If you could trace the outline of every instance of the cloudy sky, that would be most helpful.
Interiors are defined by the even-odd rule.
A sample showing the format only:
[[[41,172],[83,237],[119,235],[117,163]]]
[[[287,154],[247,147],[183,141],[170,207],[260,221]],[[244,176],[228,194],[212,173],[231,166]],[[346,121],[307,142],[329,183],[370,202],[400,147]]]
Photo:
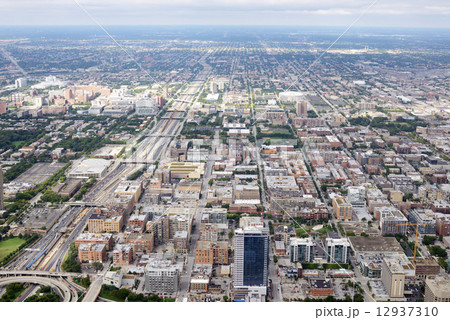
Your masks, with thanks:
[[[347,26],[361,14],[374,0],[0,0],[0,25],[90,25],[95,24],[78,4],[100,23],[106,25],[242,25],[298,25]],[[450,28],[450,0],[377,0],[358,22],[357,26],[429,27]]]

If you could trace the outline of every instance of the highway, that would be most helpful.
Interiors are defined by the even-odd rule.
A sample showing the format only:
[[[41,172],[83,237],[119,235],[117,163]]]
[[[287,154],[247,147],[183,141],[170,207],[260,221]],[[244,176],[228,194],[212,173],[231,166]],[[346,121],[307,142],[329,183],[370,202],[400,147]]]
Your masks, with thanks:
[[[32,284],[27,288],[26,288],[24,292],[14,301],[17,302],[23,302],[29,297],[35,294],[35,293],[39,287],[38,285]]]
[[[117,185],[131,174],[145,165],[159,160],[168,146],[174,135],[179,134],[186,120],[183,116],[188,106],[194,102],[194,96],[201,89],[208,77],[211,67],[203,62],[209,54],[208,52],[199,62],[203,64],[205,68],[177,99],[173,101],[172,107],[156,124],[153,129],[146,131],[146,138],[137,145],[135,151],[130,158],[124,161],[133,164],[121,163],[122,159],[115,160],[106,177],[94,185],[90,192],[85,195],[83,202],[105,203]],[[28,270],[60,271],[62,263],[70,245],[83,230],[92,213],[90,209],[79,221],[75,220],[84,208],[80,207],[71,207],[66,205],[65,211],[56,224],[42,238],[8,265],[4,270]],[[94,301],[98,294],[97,285],[101,288],[101,280],[99,276],[92,284],[93,288],[83,299],[87,301]],[[62,288],[65,300],[70,298],[74,291],[67,283]],[[34,279],[39,282],[43,280],[35,274],[24,276],[24,279]],[[70,233],[63,236],[61,231],[71,227]]]
[[[68,285],[61,281],[52,278],[29,276],[18,276],[16,277],[8,277],[0,279],[0,286],[5,286],[12,283],[26,283],[37,284],[46,286],[50,286],[55,289],[55,292],[62,298],[64,302],[77,301],[78,297],[76,291],[74,296],[72,291]]]

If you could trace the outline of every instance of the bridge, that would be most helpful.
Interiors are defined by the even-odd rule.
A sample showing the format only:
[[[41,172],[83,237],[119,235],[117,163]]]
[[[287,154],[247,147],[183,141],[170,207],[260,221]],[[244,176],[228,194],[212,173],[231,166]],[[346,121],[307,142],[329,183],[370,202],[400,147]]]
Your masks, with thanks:
[[[28,276],[49,277],[81,277],[84,275],[80,273],[62,272],[56,272],[44,271],[34,270],[36,271],[28,270],[10,270],[6,271],[0,271],[0,277],[9,277]]]
[[[76,277],[82,275],[77,273],[57,272],[33,271],[27,271],[15,270],[13,271],[0,271],[0,286],[5,286],[12,283],[29,283],[43,285],[52,287],[58,295],[62,298],[64,302],[77,302],[78,298],[77,290],[81,288],[73,283],[72,285],[75,289],[71,287],[71,283],[64,279],[64,277]]]
[[[152,137],[161,138],[172,137],[175,135],[171,134],[165,134],[167,135],[158,134],[149,134],[151,135],[147,135],[147,137]]]
[[[138,160],[128,159],[130,160],[126,160],[122,163],[125,165],[137,165],[141,164],[146,165],[151,165],[156,163],[154,161],[150,161]]]
[[[81,201],[77,202],[66,202],[65,204],[70,206],[77,207],[101,207],[102,205],[98,203],[92,202],[86,202]]]
[[[96,279],[91,284],[82,301],[83,302],[95,302],[99,295],[102,287],[103,281],[103,277],[102,275],[98,275]]]

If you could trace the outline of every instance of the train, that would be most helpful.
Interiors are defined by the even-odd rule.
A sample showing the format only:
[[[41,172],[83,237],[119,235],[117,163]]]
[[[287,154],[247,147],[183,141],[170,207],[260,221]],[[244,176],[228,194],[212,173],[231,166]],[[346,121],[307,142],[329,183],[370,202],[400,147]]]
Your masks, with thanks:
[[[48,248],[45,249],[38,254],[39,255],[35,257],[31,262],[26,265],[26,270],[29,270],[32,265],[43,256],[48,253]]]

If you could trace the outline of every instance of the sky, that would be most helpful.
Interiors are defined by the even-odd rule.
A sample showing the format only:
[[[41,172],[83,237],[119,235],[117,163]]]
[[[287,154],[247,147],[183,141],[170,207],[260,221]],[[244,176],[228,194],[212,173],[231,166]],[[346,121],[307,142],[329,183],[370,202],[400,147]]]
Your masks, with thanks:
[[[356,26],[406,27],[421,28],[425,27],[436,28],[450,28],[450,0],[445,0],[0,0],[0,25],[95,25],[94,19],[103,25],[274,25],[317,26],[348,26],[373,3],[372,7],[357,21]],[[83,7],[89,14],[84,12]]]

